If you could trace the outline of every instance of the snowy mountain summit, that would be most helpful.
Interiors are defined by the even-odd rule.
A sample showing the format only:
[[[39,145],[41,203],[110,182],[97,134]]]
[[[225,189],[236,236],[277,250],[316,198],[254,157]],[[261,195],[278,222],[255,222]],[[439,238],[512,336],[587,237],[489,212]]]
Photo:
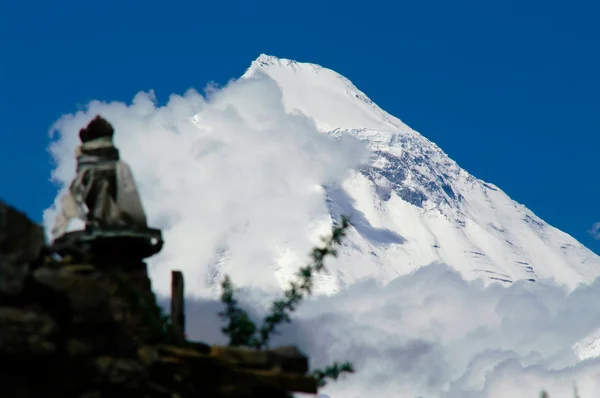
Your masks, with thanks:
[[[383,283],[422,266],[437,262],[445,263],[456,269],[468,280],[479,279],[507,284],[520,280],[536,281],[549,277],[572,288],[578,284],[590,282],[600,274],[600,258],[569,235],[547,224],[524,206],[513,201],[499,188],[476,178],[460,167],[432,142],[380,108],[346,78],[331,70],[318,65],[261,55],[241,78],[246,79],[261,73],[266,74],[280,86],[287,111],[298,110],[313,119],[321,132],[337,136],[349,134],[365,142],[372,151],[371,159],[348,178],[341,187],[325,187],[324,198],[333,217],[343,214],[351,216],[353,227],[341,256],[329,268],[330,274],[321,282],[326,290],[334,291],[363,277],[374,277]]]

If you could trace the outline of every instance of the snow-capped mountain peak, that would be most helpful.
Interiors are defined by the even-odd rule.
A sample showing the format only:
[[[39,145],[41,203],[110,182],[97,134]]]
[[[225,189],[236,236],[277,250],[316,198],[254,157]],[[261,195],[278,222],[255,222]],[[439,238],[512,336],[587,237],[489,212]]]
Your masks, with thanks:
[[[401,121],[381,109],[351,83],[348,79],[333,71],[315,64],[297,62],[292,60],[278,58],[262,54],[253,62],[242,78],[249,78],[258,73],[264,73],[276,81],[281,87],[284,94],[285,105],[290,110],[297,109],[314,119],[318,127],[326,131],[338,128],[346,129],[361,128],[391,132],[412,132],[412,130]]]
[[[324,196],[332,216],[350,215],[354,222],[354,229],[343,255],[332,267],[327,286],[335,290],[362,277],[374,277],[384,282],[422,266],[436,262],[444,262],[460,271],[466,278],[511,283],[520,280],[536,281],[545,278],[552,278],[571,287],[590,281],[600,274],[600,258],[570,236],[545,223],[524,206],[513,201],[499,188],[476,178],[460,167],[436,145],[379,107],[347,79],[334,71],[311,63],[303,63],[261,54],[241,78],[248,79],[262,73],[270,77],[280,86],[287,111],[299,111],[312,118],[320,131],[334,136],[351,135],[367,143],[373,153],[369,161],[340,187],[325,187]]]

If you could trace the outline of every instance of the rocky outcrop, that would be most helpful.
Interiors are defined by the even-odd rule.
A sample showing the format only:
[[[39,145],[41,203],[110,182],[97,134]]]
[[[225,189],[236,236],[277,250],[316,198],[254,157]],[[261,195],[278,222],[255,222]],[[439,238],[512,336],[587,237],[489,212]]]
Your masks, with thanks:
[[[9,206],[0,201],[0,296],[11,297],[21,295],[30,265],[39,258],[44,242],[44,235],[41,227],[30,222],[24,214]]]
[[[44,246],[44,231],[15,209],[0,202],[0,380],[3,398],[56,397],[99,398],[106,397],[287,397],[291,391],[317,393],[317,380],[307,376],[308,360],[295,347],[282,347],[267,351],[228,347],[217,347],[185,340],[182,331],[162,315],[151,290],[145,263],[122,264],[116,259],[112,264],[55,256]],[[181,295],[182,279],[173,283]],[[184,317],[179,302],[177,316],[180,322]]]

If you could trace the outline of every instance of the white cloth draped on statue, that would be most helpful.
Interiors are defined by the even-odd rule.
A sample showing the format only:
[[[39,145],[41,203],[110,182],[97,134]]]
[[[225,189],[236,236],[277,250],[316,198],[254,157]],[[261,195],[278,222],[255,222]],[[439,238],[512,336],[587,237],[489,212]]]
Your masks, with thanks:
[[[124,162],[118,159],[108,159],[101,156],[91,155],[85,152],[92,150],[113,147],[111,137],[101,137],[84,143],[76,150],[77,162],[77,174],[66,193],[61,200],[61,208],[55,222],[52,232],[52,238],[55,239],[67,232],[71,222],[78,219],[87,224],[97,225],[103,227],[118,227],[143,228],[147,227],[147,219],[130,167]],[[116,188],[111,190],[111,180],[106,178],[107,173],[115,175]],[[86,203],[90,203],[89,196],[93,191],[96,196],[93,207],[88,209]],[[111,191],[117,193],[111,195]]]

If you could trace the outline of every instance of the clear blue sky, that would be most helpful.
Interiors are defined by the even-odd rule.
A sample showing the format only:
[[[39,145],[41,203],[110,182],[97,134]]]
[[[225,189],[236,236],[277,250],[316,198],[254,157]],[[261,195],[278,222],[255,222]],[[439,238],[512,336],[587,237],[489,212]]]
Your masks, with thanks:
[[[221,83],[240,75],[260,53],[321,64],[346,76],[379,105],[433,141],[473,175],[497,185],[549,223],[569,233],[599,254],[600,246],[587,232],[593,223],[600,220],[598,153],[600,146],[600,23],[600,1],[447,1],[369,2],[342,1],[197,1],[193,2],[119,1],[92,2],[64,0],[59,2],[23,1],[0,2],[0,195],[40,222],[42,210],[50,204],[56,192],[49,180],[48,127],[64,113],[69,113],[93,99],[130,101],[138,91],[154,89],[160,101],[165,101],[170,93],[182,93],[191,86],[200,90],[211,80]]]

